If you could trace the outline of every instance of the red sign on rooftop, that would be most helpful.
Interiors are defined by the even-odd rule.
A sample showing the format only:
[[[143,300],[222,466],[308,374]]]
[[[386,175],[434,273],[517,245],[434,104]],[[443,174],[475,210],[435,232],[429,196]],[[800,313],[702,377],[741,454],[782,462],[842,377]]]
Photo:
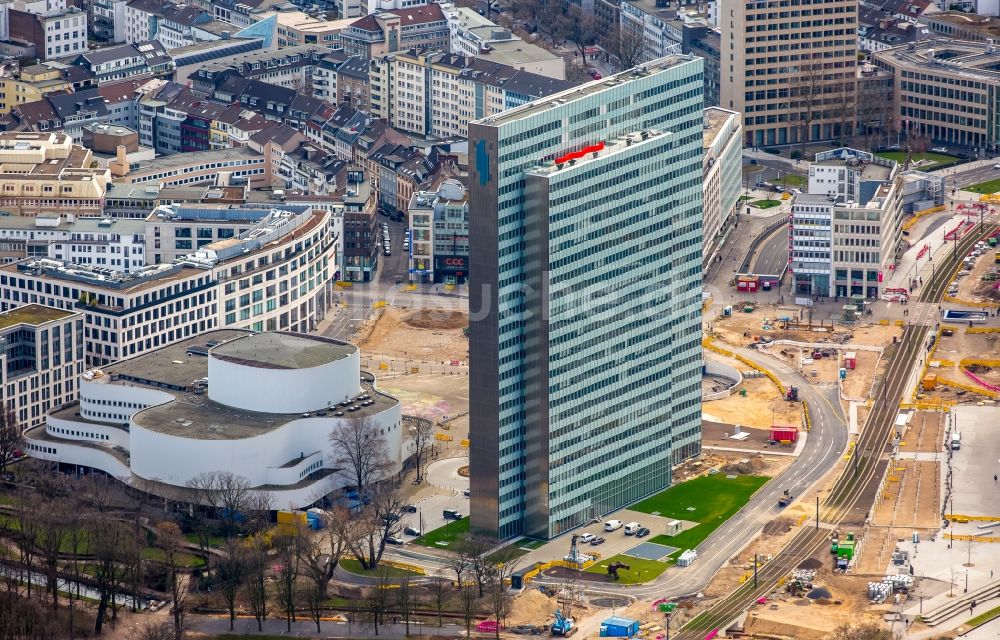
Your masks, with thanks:
[[[563,164],[570,160],[577,159],[582,157],[589,153],[599,152],[605,148],[605,143],[602,141],[597,144],[585,147],[583,149],[573,152],[568,153],[561,157],[555,159],[555,164]]]

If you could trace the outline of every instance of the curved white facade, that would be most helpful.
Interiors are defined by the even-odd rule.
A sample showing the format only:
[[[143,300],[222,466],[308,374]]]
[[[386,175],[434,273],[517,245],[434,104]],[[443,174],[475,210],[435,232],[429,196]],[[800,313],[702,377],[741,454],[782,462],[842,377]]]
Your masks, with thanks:
[[[319,410],[350,399],[361,393],[360,378],[360,353],[355,348],[353,353],[341,359],[307,369],[277,369],[248,366],[227,360],[210,353],[208,359],[209,378],[213,380],[224,380],[223,384],[210,385],[208,391],[209,397],[216,402],[249,410],[270,413],[295,413]]]
[[[371,383],[362,384],[358,350],[350,344],[299,334],[257,334],[223,331],[204,334],[196,340],[216,342],[206,355],[193,355],[184,344],[168,347],[153,362],[157,352],[112,366],[111,371],[80,382],[80,402],[47,415],[46,425],[26,432],[28,454],[42,459],[97,469],[146,490],[161,484],[184,490],[197,475],[214,472],[229,472],[246,479],[249,485],[267,493],[274,509],[304,508],[346,483],[346,479],[335,472],[329,435],[344,422],[359,416],[370,421],[386,438],[392,474],[400,471],[404,455],[401,405],[396,399],[376,391]],[[207,395],[201,377],[185,383],[187,372],[172,378],[168,366],[190,366],[194,376],[207,367]]]

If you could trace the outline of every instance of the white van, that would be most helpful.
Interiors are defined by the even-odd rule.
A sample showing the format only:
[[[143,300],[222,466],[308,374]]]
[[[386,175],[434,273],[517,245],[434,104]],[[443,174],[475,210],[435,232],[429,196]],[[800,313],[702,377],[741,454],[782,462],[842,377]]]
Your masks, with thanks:
[[[951,435],[951,450],[960,450],[961,436],[960,432],[954,431]]]
[[[604,523],[604,531],[609,532],[622,528],[623,524],[621,520],[610,520]]]
[[[637,522],[631,522],[626,524],[624,528],[624,535],[633,535],[641,528],[641,524]]]

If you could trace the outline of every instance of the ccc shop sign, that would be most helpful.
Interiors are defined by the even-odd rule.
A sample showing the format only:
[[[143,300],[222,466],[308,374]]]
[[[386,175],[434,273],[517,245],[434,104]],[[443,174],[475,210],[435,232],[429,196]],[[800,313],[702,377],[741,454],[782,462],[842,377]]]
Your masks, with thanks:
[[[457,267],[465,267],[465,258],[444,258],[444,266]]]

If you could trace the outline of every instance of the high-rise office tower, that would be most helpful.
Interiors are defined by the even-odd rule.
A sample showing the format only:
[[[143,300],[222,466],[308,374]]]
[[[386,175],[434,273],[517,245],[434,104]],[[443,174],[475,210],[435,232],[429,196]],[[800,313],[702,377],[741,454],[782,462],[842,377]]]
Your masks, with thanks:
[[[854,133],[857,54],[858,0],[794,0],[774,1],[720,0],[719,25],[722,32],[720,70],[720,106],[742,113],[746,145],[766,146],[834,139]]]
[[[473,530],[504,538],[520,534],[551,537],[670,485],[672,464],[697,453],[700,445],[703,61],[676,54],[470,124],[470,234],[470,453]]]

